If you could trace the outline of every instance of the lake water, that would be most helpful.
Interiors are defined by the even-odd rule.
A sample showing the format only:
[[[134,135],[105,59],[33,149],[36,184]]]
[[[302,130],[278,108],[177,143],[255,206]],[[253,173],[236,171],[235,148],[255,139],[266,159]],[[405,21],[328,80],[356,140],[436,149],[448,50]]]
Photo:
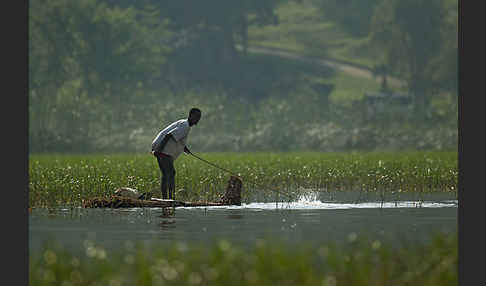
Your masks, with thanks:
[[[170,245],[174,242],[206,244],[223,239],[238,244],[250,246],[265,238],[275,239],[292,244],[336,242],[346,241],[361,236],[382,240],[397,241],[405,239],[409,241],[430,239],[431,235],[438,232],[453,233],[457,232],[457,199],[449,194],[421,194],[419,199],[414,195],[404,195],[384,201],[376,200],[376,194],[367,197],[356,193],[340,194],[317,194],[305,196],[294,202],[262,202],[244,203],[240,206],[184,208],[177,208],[167,211],[157,208],[108,209],[59,208],[52,210],[34,209],[29,217],[29,247],[31,252],[39,249],[45,241],[54,240],[73,251],[82,250],[87,241],[93,241],[107,249],[117,249],[134,243],[151,244],[165,244]]]

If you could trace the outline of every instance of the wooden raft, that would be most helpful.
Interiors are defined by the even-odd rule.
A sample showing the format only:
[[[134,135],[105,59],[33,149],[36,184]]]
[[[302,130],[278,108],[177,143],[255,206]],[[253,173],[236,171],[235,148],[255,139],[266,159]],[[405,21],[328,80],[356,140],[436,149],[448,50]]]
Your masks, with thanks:
[[[165,200],[154,198],[149,200],[143,199],[137,199],[129,197],[114,195],[109,196],[111,197],[95,197],[83,202],[83,207],[88,208],[125,208],[142,207],[157,208],[180,207],[190,207],[213,206],[241,205],[241,193],[242,183],[241,179],[235,176],[231,176],[228,182],[225,194],[216,202],[205,202],[201,201],[191,202],[186,202],[175,200]]]

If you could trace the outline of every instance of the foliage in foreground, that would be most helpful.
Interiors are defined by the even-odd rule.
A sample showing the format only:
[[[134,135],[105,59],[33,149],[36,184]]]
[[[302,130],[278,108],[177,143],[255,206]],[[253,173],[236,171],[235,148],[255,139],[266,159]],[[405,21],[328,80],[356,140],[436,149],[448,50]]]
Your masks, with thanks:
[[[60,246],[44,246],[41,250],[30,255],[29,264],[29,277],[30,285],[269,285],[457,285],[458,278],[457,265],[458,267],[457,235],[435,235],[430,241],[412,244],[404,243],[397,246],[371,239],[351,237],[345,244],[324,244],[316,248],[303,245],[289,247],[284,244],[261,240],[254,247],[247,249],[232,244],[224,239],[209,245],[188,245],[176,242],[172,247],[164,246],[152,246],[149,251],[144,245],[125,244],[125,248],[111,252],[89,240],[84,241],[84,253],[77,255]]]
[[[205,153],[200,156],[208,161],[240,175],[243,180],[242,201],[276,199],[275,193],[285,193],[297,198],[309,191],[320,192],[349,191],[374,192],[384,196],[409,192],[422,193],[436,191],[457,193],[457,183],[458,169],[456,152],[344,153]],[[106,196],[112,194],[116,188],[124,186],[135,188],[142,191],[152,191],[157,197],[160,191],[160,172],[155,158],[148,154],[115,154],[77,155],[35,154],[29,156],[29,207],[81,206],[82,200],[98,196]],[[190,156],[182,155],[175,163],[176,171],[176,199],[188,201],[199,200],[215,201],[224,191],[230,175]]]

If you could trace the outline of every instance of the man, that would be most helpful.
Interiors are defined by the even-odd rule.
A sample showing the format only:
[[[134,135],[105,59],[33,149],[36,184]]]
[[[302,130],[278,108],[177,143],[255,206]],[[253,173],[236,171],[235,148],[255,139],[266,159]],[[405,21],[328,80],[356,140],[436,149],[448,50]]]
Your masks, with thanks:
[[[174,122],[158,133],[152,143],[152,153],[157,159],[162,174],[161,185],[162,198],[165,199],[173,199],[175,190],[175,177],[174,160],[183,152],[190,154],[191,153],[186,144],[188,135],[192,126],[196,125],[199,121],[201,117],[201,110],[197,108],[192,108],[187,119],[182,119]],[[167,196],[167,188],[169,191],[169,196]]]

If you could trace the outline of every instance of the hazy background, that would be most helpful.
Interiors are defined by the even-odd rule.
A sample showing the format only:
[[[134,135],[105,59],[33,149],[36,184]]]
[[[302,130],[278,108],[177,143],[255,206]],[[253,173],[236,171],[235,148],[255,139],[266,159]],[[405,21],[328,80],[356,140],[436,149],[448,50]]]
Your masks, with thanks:
[[[186,117],[190,107],[199,107],[203,113],[200,123],[192,129],[188,144],[192,151],[295,151],[304,150],[327,151],[372,150],[457,150],[457,40],[458,0],[167,0],[163,1],[147,0],[33,0],[29,4],[29,152],[147,152],[158,131],[173,121]]]

